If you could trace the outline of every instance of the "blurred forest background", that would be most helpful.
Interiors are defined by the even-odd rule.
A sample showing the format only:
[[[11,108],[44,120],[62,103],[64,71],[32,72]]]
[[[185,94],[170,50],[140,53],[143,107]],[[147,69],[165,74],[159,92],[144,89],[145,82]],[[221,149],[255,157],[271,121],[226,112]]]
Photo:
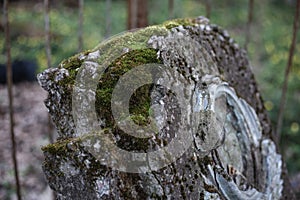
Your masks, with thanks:
[[[265,103],[265,107],[268,111],[272,122],[275,127],[278,116],[284,73],[288,58],[290,45],[292,40],[293,22],[297,0],[254,0],[252,24],[248,25],[248,14],[249,0],[175,0],[171,1],[165,0],[148,0],[146,8],[141,8],[147,20],[142,23],[150,25],[159,24],[171,18],[176,18],[202,16],[209,16],[211,23],[216,24],[227,30],[231,36],[243,47],[247,42],[247,49],[252,68]],[[79,15],[79,0],[51,0],[49,13],[50,25],[51,53],[51,66],[55,67],[64,59],[77,53],[80,49],[84,50],[91,49],[106,38],[127,30],[130,26],[128,20],[128,9],[126,0],[84,0],[82,18],[82,43],[80,42]],[[48,67],[45,46],[44,0],[10,0],[9,12],[12,60],[32,60],[37,63],[39,73]],[[291,72],[289,76],[286,107],[284,112],[282,132],[280,147],[291,177],[300,177],[300,61],[300,42],[297,41]],[[0,63],[5,64],[6,60],[3,16],[1,16],[0,41],[1,52],[0,57]],[[12,193],[14,189],[10,187],[8,182],[2,182],[0,173],[0,189],[9,188]],[[7,98],[6,94],[0,92],[0,101],[8,102],[2,98]],[[249,27],[250,32],[248,41],[246,34]],[[136,0],[140,2],[145,0]],[[298,32],[298,41],[300,37]],[[31,98],[35,98],[34,94]]]

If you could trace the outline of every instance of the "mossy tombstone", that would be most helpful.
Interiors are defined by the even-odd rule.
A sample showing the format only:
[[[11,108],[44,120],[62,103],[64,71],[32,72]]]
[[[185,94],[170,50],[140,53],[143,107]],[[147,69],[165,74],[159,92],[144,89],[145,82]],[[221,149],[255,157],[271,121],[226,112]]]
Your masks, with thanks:
[[[200,17],[192,19],[180,19],[118,35],[103,42],[94,49],[76,55],[64,61],[56,68],[47,70],[38,75],[39,83],[49,94],[45,102],[59,135],[57,141],[42,148],[45,158],[43,168],[51,188],[55,191],[58,199],[280,199],[290,194],[285,186],[281,156],[276,151],[276,146],[271,137],[271,127],[245,53],[229,36],[227,32],[212,24],[205,18]]]

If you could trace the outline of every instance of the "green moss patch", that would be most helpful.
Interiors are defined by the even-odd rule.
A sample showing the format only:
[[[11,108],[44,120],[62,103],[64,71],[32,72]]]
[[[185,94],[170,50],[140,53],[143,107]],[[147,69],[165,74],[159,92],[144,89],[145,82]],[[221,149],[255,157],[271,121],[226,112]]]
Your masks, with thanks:
[[[177,27],[181,25],[182,26],[195,26],[193,25],[197,24],[195,19],[193,18],[184,18],[182,19],[176,19],[168,21],[167,20],[164,24],[163,22],[163,26],[167,28],[167,29],[171,29],[175,27]]]
[[[162,63],[162,61],[157,58],[157,51],[154,49],[144,49],[140,50],[134,50],[127,53],[113,62],[109,67],[100,80],[98,86],[96,93],[96,109],[100,117],[105,119],[106,123],[108,127],[113,127],[114,123],[111,112],[111,107],[110,103],[113,90],[114,87],[117,83],[120,77],[133,68],[144,64],[153,63]],[[138,124],[145,124],[147,120],[148,115],[150,106],[150,85],[145,85],[137,90],[132,96],[130,100],[129,110],[133,117],[134,121]]]

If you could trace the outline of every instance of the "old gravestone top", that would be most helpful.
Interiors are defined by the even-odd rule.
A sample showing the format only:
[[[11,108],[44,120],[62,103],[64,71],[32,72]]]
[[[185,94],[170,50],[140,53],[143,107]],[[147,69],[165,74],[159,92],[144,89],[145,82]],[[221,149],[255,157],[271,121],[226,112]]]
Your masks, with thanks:
[[[43,168],[50,186],[56,193],[58,199],[209,199],[280,199],[290,195],[285,185],[281,157],[276,151],[276,146],[271,139],[271,128],[245,52],[229,36],[227,32],[212,24],[205,18],[199,17],[194,19],[180,19],[166,22],[161,25],[149,27],[120,35],[103,42],[93,50],[81,53],[62,62],[57,68],[46,70],[38,76],[40,84],[49,94],[45,102],[59,135],[58,141],[43,148],[45,159]]]

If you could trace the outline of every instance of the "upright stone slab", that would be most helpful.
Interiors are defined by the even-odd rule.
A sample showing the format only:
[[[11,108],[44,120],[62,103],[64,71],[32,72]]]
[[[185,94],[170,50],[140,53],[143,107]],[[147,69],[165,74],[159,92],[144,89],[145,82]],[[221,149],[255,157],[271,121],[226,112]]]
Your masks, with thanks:
[[[62,62],[57,68],[49,69],[38,75],[39,83],[49,94],[45,102],[59,135],[57,141],[42,148],[45,158],[43,168],[51,188],[55,191],[58,199],[280,199],[292,196],[287,187],[282,160],[271,137],[271,127],[253,76],[246,53],[230,38],[227,32],[212,24],[205,18],[199,17],[194,19],[180,19],[122,34],[103,42],[92,50],[78,54]]]

